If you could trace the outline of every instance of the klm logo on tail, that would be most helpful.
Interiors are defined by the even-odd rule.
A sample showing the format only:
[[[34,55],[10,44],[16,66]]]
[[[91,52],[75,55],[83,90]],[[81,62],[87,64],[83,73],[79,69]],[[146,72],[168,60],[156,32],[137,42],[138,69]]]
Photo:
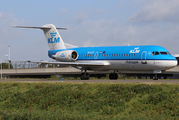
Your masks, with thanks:
[[[56,37],[56,35],[57,33],[53,31],[51,34],[50,32],[51,38],[48,38],[48,43],[59,43],[60,41],[60,37]]]

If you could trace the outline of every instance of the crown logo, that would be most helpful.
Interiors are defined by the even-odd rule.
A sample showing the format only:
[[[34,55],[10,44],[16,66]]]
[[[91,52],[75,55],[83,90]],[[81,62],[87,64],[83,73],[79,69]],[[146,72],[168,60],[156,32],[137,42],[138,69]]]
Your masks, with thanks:
[[[57,33],[53,31],[54,32],[50,33],[51,37],[55,37]]]

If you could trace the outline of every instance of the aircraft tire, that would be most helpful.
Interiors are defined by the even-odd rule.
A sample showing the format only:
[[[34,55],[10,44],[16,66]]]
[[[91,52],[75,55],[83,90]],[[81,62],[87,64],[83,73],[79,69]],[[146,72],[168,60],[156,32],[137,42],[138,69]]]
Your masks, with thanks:
[[[158,80],[158,78],[159,77],[155,76],[154,75],[153,80]]]
[[[80,77],[82,81],[83,80],[89,80],[89,74],[87,73],[82,73]]]
[[[112,80],[117,80],[118,79],[118,75],[115,73],[110,73],[109,75],[109,79]]]

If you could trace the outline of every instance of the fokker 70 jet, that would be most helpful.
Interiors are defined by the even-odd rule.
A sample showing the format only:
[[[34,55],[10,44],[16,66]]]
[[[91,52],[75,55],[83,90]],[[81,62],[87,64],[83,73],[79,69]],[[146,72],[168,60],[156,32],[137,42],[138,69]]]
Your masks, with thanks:
[[[48,56],[53,59],[57,61],[58,62],[42,62],[34,61],[35,63],[54,64],[71,66],[79,69],[82,70],[81,77],[82,80],[86,79],[87,80],[88,80],[90,76],[87,71],[91,70],[98,71],[104,71],[113,70],[114,72],[109,74],[109,78],[112,79],[117,79],[118,77],[117,71],[134,71],[141,72],[156,73],[156,74],[153,79],[158,79],[157,74],[165,72],[167,69],[171,69],[177,65],[177,61],[175,57],[170,54],[169,51],[164,48],[159,46],[149,45],[127,46],[114,46],[92,47],[78,47],[71,45],[70,44],[70,48],[65,47],[69,44],[64,43],[60,35],[57,30],[58,29],[64,29],[62,28],[57,28],[52,24],[46,24],[45,26],[39,27],[16,26],[12,26],[14,27],[23,28],[32,28],[39,29],[43,30],[44,33],[49,47]]]

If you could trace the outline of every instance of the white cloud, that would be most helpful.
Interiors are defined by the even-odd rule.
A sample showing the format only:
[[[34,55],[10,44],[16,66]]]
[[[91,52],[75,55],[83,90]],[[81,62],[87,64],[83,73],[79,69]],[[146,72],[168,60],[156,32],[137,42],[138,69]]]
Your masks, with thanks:
[[[63,34],[62,35],[64,42],[70,43],[79,46],[100,46],[115,45],[113,46],[122,45],[127,45],[129,42],[129,34],[128,27],[121,27],[121,26],[118,20],[114,19],[115,20],[107,20],[101,19],[99,20],[94,21],[88,20],[86,20],[81,23],[80,24],[69,27],[68,26],[68,31],[64,32],[59,32]]]
[[[167,21],[174,22],[178,22],[179,20],[178,13],[179,15],[179,1],[177,0],[154,0],[153,2],[149,4],[144,6],[141,10],[133,15],[133,17],[135,20],[135,22],[162,22],[160,21],[169,22]]]
[[[15,18],[13,14],[8,12],[1,12],[0,15],[0,27],[1,25],[0,32],[0,41],[4,41],[5,38],[7,42],[8,41],[12,39],[11,38],[19,36],[17,37],[21,37],[22,35],[22,34],[16,31],[15,32],[11,26],[14,25],[23,24],[24,22],[22,19],[21,21],[16,18]]]
[[[61,9],[58,11],[58,15],[61,17],[66,15],[67,11],[67,9]]]
[[[117,19],[111,20],[107,20],[102,19],[94,21],[86,20],[81,23],[80,24],[68,27],[68,30],[63,32],[59,32],[62,33],[62,37],[64,41],[65,42],[79,46],[119,46],[128,45],[130,42],[130,24],[127,26],[123,26]],[[176,53],[178,52],[178,48],[179,40],[178,41],[179,36],[178,31],[179,31],[179,27],[174,24],[169,23],[165,23],[165,24],[160,25],[156,24],[151,24],[136,26],[134,25],[132,28],[132,45],[158,45],[163,47],[167,49],[172,53]]]
[[[58,16],[60,17],[60,21],[62,19],[66,22],[64,23],[71,24],[80,24],[86,20],[92,19],[93,20],[104,14],[104,12],[105,10],[101,8],[94,8],[87,6],[84,7],[77,11],[70,11],[66,9],[60,9],[58,12]]]
[[[21,21],[16,18],[15,18],[13,14],[9,12],[1,12],[0,15],[0,44],[1,42],[0,47],[0,54],[1,56],[4,55],[8,53],[8,46],[11,45],[11,46],[16,44],[16,43],[18,40],[18,38],[22,38],[23,35],[22,32],[16,31],[15,32],[11,26],[13,25],[22,24],[25,22],[23,20]]]
[[[48,58],[47,53],[48,49],[47,44],[44,37],[42,32],[39,29],[39,35],[39,36],[35,34],[38,33],[38,31],[32,30],[34,29],[29,30],[25,29],[13,28],[10,26],[15,25],[21,25],[28,24],[24,21],[26,20],[20,20],[15,17],[14,16],[12,13],[8,12],[1,12],[0,15],[0,56],[2,56],[8,54],[8,47],[10,44],[11,50],[11,59],[14,60],[26,60],[28,59],[33,60],[37,60],[44,59]],[[3,58],[3,60],[7,59],[9,58]],[[42,37],[39,37],[40,36]]]
[[[81,14],[77,15],[75,19],[78,24],[84,21],[87,17],[87,15],[85,14]]]

